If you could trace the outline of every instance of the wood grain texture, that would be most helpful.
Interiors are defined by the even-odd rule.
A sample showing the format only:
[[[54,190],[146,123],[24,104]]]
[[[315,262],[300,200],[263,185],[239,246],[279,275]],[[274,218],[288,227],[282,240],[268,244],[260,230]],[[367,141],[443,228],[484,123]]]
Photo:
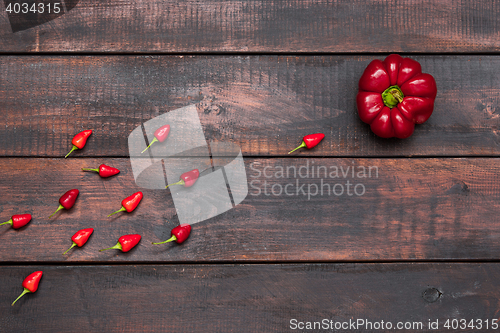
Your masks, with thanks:
[[[300,159],[245,159],[248,183],[249,193],[243,202],[227,212],[194,225],[191,237],[183,245],[169,244],[155,246],[150,243],[169,238],[171,229],[179,223],[169,190],[144,190],[144,199],[132,214],[123,213],[108,219],[106,215],[120,208],[120,200],[137,191],[127,159],[18,159],[2,158],[0,164],[4,174],[0,187],[0,217],[6,221],[15,213],[31,213],[34,219],[27,227],[16,231],[4,225],[0,231],[0,260],[5,263],[22,262],[158,262],[309,261],[496,260],[500,251],[499,188],[500,160],[495,158],[477,159],[350,159],[346,158]],[[116,251],[97,252],[115,244],[121,235],[139,233],[143,238],[137,248],[127,253]],[[74,207],[69,211],[62,211],[50,221],[46,218],[57,208],[59,196],[71,188],[78,188],[81,193]],[[92,227],[96,230],[85,247],[72,249],[70,255],[61,255],[71,244],[71,237],[77,230]],[[123,171],[114,178],[102,179],[96,174],[80,172],[81,167],[96,166],[102,161]],[[365,167],[366,177],[359,173]],[[335,177],[335,167],[340,175]],[[309,177],[305,178],[308,165]],[[285,174],[279,174],[282,166]],[[371,177],[367,173],[372,166]],[[326,167],[329,175],[323,174]]]
[[[440,327],[436,332],[450,331],[443,327],[447,319],[498,319],[498,300],[500,296],[496,281],[500,278],[500,264],[383,264],[236,265],[110,266],[52,266],[0,267],[2,282],[0,286],[0,323],[3,332],[86,332],[205,332],[209,330],[213,332],[290,332],[290,319],[315,322],[325,319],[340,322],[361,319],[372,322],[391,322],[394,326],[399,322],[422,323],[424,329],[415,329],[410,331],[428,331],[428,322],[439,320]],[[9,305],[22,291],[21,283],[25,276],[35,270],[43,270],[44,274],[37,293],[23,296],[13,308]],[[341,331],[373,331],[362,326],[357,329]],[[434,299],[427,295],[437,289]]]
[[[434,113],[424,125],[417,125],[413,137],[403,140],[377,138],[358,117],[355,102],[358,80],[367,64],[376,57],[370,56],[302,56],[295,57],[275,56],[92,56],[52,57],[11,56],[0,58],[0,102],[2,106],[0,116],[4,123],[0,136],[0,156],[64,156],[71,148],[71,138],[79,131],[91,128],[94,132],[86,148],[73,156],[128,156],[127,137],[141,123],[169,111],[196,103],[207,140],[232,142],[240,146],[244,155],[261,156],[282,156],[298,145],[304,135],[319,132],[327,134],[325,140],[313,150],[299,152],[299,156],[481,156],[499,154],[500,102],[500,58],[492,56],[437,56],[413,57],[422,63],[423,70],[436,78],[438,90]]]
[[[423,52],[498,52],[500,48],[500,26],[497,18],[500,14],[500,7],[496,1],[480,0],[447,1],[433,0],[423,2],[388,0],[321,0],[269,1],[261,0],[239,1],[206,1],[186,0],[180,1],[150,0],[133,3],[119,0],[99,1],[82,0],[62,17],[34,28],[13,33],[3,7],[1,13],[4,17],[0,22],[1,52],[50,52],[54,51],[87,52]]]

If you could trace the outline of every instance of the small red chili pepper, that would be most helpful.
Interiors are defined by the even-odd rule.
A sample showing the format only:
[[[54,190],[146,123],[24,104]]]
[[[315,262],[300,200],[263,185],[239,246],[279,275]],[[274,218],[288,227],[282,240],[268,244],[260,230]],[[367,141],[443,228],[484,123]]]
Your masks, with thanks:
[[[12,306],[23,296],[27,293],[33,293],[37,291],[40,280],[44,272],[40,271],[36,271],[25,278],[22,284],[24,288],[24,290],[20,296],[12,303]]]
[[[119,212],[121,212],[126,211],[130,213],[131,212],[136,208],[141,201],[143,197],[143,193],[139,191],[126,198],[122,200],[122,208],[119,210],[107,216],[109,217]]]
[[[169,242],[174,241],[179,244],[183,243],[189,236],[191,231],[191,225],[187,224],[182,224],[172,229],[171,234],[171,238],[165,241],[156,243],[151,243],[155,245],[163,244]]]
[[[2,223],[0,223],[0,225],[9,224],[11,224],[13,229],[18,229],[24,226],[30,222],[32,218],[33,217],[29,214],[21,214],[19,215],[13,215],[9,221]]]
[[[156,130],[154,133],[154,137],[155,137],[147,147],[140,153],[144,153],[153,143],[158,142],[163,142],[168,136],[170,129],[170,125],[164,125]]]
[[[92,134],[92,130],[86,130],[84,131],[79,133],[74,136],[72,140],[73,147],[71,150],[65,157],[66,159],[74,150],[79,149],[83,149],[89,136]]]
[[[128,235],[124,235],[119,238],[118,242],[115,246],[105,249],[99,250],[102,251],[113,249],[117,249],[122,251],[123,252],[127,252],[129,251],[138,244],[141,239],[141,236],[137,234],[132,234]]]
[[[98,172],[100,176],[101,177],[105,178],[110,177],[119,173],[120,173],[120,170],[106,165],[105,164],[101,164],[98,169],[86,168],[82,168],[82,171],[91,171]]]
[[[317,134],[312,134],[304,136],[301,145],[294,149],[287,154],[289,154],[301,148],[306,147],[310,149],[314,147],[320,143],[320,141],[326,136],[322,133],[315,133]]]
[[[166,188],[173,185],[181,185],[185,187],[192,187],[199,177],[199,170],[197,169],[193,169],[193,170],[183,173],[180,177],[180,181],[177,182],[172,184],[167,185]]]
[[[49,219],[60,210],[64,208],[68,210],[72,208],[79,194],[79,190],[77,189],[73,189],[68,191],[60,197],[59,202],[60,204],[58,208],[53,214],[49,216]]]
[[[85,228],[87,229],[82,229],[78,231],[72,236],[71,240],[73,241],[73,245],[65,252],[62,254],[64,255],[74,247],[76,246],[81,247],[86,243],[93,232],[95,230],[92,228]]]

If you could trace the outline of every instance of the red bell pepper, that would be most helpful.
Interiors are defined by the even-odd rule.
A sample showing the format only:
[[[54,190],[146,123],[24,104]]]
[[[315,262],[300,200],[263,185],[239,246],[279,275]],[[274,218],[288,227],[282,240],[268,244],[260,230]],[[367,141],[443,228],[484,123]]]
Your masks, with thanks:
[[[422,124],[430,117],[433,111],[437,88],[434,78],[429,74],[422,73],[420,64],[416,61],[408,58],[403,58],[396,54],[391,54],[383,61],[377,59],[372,61],[365,70],[359,81],[359,91],[357,97],[357,107],[359,116],[363,122],[370,124],[372,131],[377,135],[384,138],[396,137],[401,139],[409,137],[413,134],[415,124]]]
[[[191,225],[187,224],[182,224],[172,229],[171,233],[171,237],[168,240],[156,243],[155,242],[151,243],[155,245],[163,244],[169,242],[174,241],[179,244],[183,243],[189,236],[191,231]]]
[[[74,136],[72,140],[73,147],[70,151],[65,157],[66,158],[75,150],[79,149],[83,149],[89,136],[92,134],[92,130],[86,130],[84,131],[79,133]]]
[[[24,288],[24,290],[20,296],[11,304],[12,306],[23,296],[28,293],[33,293],[37,291],[40,280],[44,272],[40,271],[36,271],[25,278],[22,284]]]

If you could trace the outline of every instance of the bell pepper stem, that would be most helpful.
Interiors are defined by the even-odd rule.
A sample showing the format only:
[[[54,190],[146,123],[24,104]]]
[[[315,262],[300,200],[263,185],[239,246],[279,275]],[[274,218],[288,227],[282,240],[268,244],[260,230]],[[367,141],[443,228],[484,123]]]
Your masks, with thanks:
[[[71,150],[65,157],[66,158],[75,150],[79,149],[77,146],[73,145],[73,148]]]
[[[12,306],[23,296],[28,293],[31,293],[31,291],[26,288],[24,288],[24,291],[22,293],[11,305]]]
[[[404,96],[404,95],[399,86],[395,85],[391,86],[385,90],[382,94],[382,99],[385,105],[390,108],[394,108],[397,104],[403,102]]]
[[[99,169],[86,168],[82,168],[82,171],[90,171],[99,172]]]
[[[145,152],[152,144],[158,141],[156,137],[151,141],[151,143],[145,148],[147,149],[144,149],[141,153],[141,154]]]
[[[65,207],[60,204],[58,208],[53,214],[49,216],[49,219],[54,215],[60,210],[64,208]]]
[[[176,185],[183,185],[185,184],[184,180],[182,180],[178,181],[178,182],[167,185],[165,188],[168,188],[169,186]]]
[[[178,240],[176,239],[178,238],[174,235],[172,235],[171,238],[170,238],[167,240],[162,242],[154,243],[156,242],[151,243],[155,245],[163,244],[169,242]]]
[[[12,225],[13,224],[13,220],[11,218],[9,221],[2,223],[0,223],[0,225],[11,224]]]
[[[108,215],[107,217],[109,217],[117,213],[122,212],[127,210],[123,207],[121,209],[113,213]]]
[[[302,140],[302,144],[288,153],[289,154],[301,148],[306,147],[306,143],[303,141]]]
[[[114,246],[109,248],[103,249],[100,250],[100,252],[102,251],[114,249],[122,250],[122,247],[120,243],[119,242]]]
[[[73,241],[73,245],[67,250],[62,254],[64,255],[68,252],[74,247],[78,245],[74,242]]]

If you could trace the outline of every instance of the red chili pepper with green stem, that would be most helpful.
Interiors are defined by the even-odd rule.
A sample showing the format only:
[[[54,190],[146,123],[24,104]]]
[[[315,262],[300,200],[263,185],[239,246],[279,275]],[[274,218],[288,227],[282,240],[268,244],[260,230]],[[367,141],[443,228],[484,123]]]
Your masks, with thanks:
[[[168,240],[156,243],[155,242],[151,243],[155,245],[163,244],[169,242],[174,241],[179,244],[183,243],[189,236],[191,231],[191,225],[187,224],[182,224],[172,229],[171,233],[171,237]]]
[[[120,173],[120,170],[106,165],[105,164],[101,164],[99,167],[99,169],[87,168],[82,168],[82,171],[88,171],[99,172],[97,173],[101,176],[99,177],[105,178],[110,177],[119,173]]]
[[[18,229],[24,226],[30,222],[32,218],[33,217],[29,214],[22,214],[18,215],[13,215],[9,221],[0,224],[1,225],[7,224],[11,224],[12,228],[17,229]]]
[[[141,153],[144,153],[153,143],[157,142],[161,142],[165,141],[168,136],[170,129],[170,125],[165,125],[161,127],[154,132],[154,138],[151,142]]]
[[[314,147],[320,143],[320,141],[326,136],[322,133],[315,133],[317,134],[312,134],[304,136],[301,145],[294,149],[287,154],[289,154],[301,148],[306,147],[310,149]]]
[[[139,191],[126,198],[122,200],[122,208],[119,210],[113,213],[108,215],[108,217],[109,217],[119,212],[123,212],[126,211],[130,213],[131,212],[136,208],[141,201],[143,197],[143,193]]]
[[[74,247],[76,246],[81,247],[86,243],[93,232],[95,230],[92,228],[85,228],[87,229],[82,229],[78,231],[72,236],[71,240],[73,241],[73,245],[65,252],[62,254],[64,255]]]
[[[166,188],[173,185],[181,185],[185,187],[189,187],[193,186],[199,177],[199,170],[197,169],[193,169],[193,170],[183,173],[180,177],[180,181],[167,185]]]
[[[116,249],[120,250],[123,252],[127,252],[129,251],[138,244],[141,239],[141,236],[137,234],[131,234],[129,235],[124,235],[119,238],[118,242],[115,246],[105,249],[100,250],[100,252],[103,251],[107,250]]]
[[[60,204],[58,208],[53,214],[49,216],[49,219],[60,210],[62,209],[66,209],[68,210],[72,208],[79,194],[79,190],[77,189],[73,189],[68,191],[60,197],[59,202]]]
[[[23,296],[28,293],[33,293],[37,291],[40,280],[44,272],[40,271],[36,271],[25,278],[22,284],[24,288],[24,290],[20,296],[11,304],[12,306]]]
[[[92,134],[92,130],[86,130],[84,131],[79,133],[74,136],[72,140],[73,147],[71,150],[65,157],[66,158],[75,150],[79,149],[83,149],[87,141],[88,137]]]

